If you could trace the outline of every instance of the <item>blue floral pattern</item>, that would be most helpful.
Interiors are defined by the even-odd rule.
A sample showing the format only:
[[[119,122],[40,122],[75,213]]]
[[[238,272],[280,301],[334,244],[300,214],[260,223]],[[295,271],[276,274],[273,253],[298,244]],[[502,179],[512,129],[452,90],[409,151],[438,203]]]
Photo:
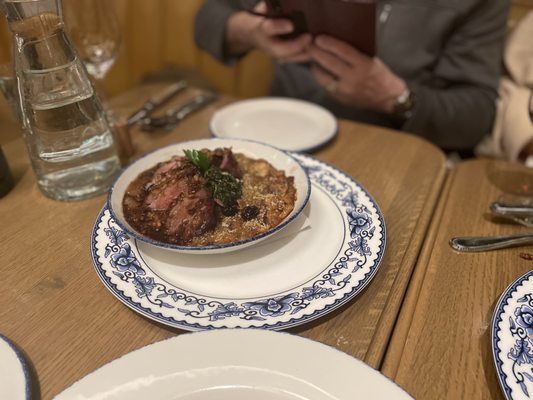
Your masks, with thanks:
[[[321,188],[338,203],[345,215],[346,237],[342,253],[319,277],[296,290],[266,298],[243,301],[226,301],[204,298],[181,291],[147,271],[127,236],[118,226],[105,209],[97,222],[93,234],[93,256],[97,270],[104,281],[121,299],[128,298],[125,292],[131,293],[129,286],[134,288],[135,298],[126,299],[135,307],[161,322],[187,329],[201,329],[221,327],[264,327],[277,329],[299,321],[303,322],[317,314],[326,312],[342,304],[359,292],[370,280],[376,272],[383,254],[385,242],[385,229],[383,219],[375,203],[357,183],[339,171],[308,156],[294,155],[303,166],[313,183]],[[98,256],[97,244],[102,238],[102,230],[106,239],[103,257]],[[164,309],[172,310],[173,317],[165,317]],[[116,284],[106,271],[120,280]],[[524,314],[524,320],[530,321],[529,315]],[[317,309],[319,301],[321,309]]]
[[[533,295],[529,293],[521,297],[517,301],[520,305],[514,311],[514,316],[509,316],[510,335],[515,338],[514,345],[509,351],[507,355],[508,359],[512,360],[512,374],[517,383],[524,394],[529,398],[528,382],[533,382],[533,351],[532,347],[533,341]],[[524,371],[520,366],[527,366],[528,370]]]
[[[500,384],[507,399],[527,399],[531,398],[530,394],[533,387],[533,279],[533,270],[514,282],[502,295],[495,310],[492,331],[492,340],[493,354]]]

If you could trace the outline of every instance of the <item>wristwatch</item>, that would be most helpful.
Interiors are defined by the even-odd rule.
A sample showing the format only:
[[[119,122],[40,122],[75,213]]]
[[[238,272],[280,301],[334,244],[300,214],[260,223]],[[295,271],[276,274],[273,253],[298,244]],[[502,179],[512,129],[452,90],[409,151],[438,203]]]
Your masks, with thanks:
[[[397,96],[395,103],[393,107],[393,115],[397,117],[405,120],[409,119],[412,115],[415,104],[415,97],[413,93],[407,88],[398,98]]]

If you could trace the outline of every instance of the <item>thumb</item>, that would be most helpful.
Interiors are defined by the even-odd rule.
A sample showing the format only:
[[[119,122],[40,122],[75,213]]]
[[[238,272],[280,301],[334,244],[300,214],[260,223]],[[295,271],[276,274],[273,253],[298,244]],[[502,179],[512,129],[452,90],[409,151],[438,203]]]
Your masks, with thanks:
[[[263,32],[269,36],[274,36],[286,34],[293,32],[293,25],[291,21],[287,19],[278,19],[266,18],[262,24],[262,28]]]

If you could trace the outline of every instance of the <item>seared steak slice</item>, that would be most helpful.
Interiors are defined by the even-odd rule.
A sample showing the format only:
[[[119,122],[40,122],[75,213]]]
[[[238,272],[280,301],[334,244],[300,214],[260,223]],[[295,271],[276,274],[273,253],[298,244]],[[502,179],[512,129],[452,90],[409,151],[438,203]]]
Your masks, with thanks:
[[[182,238],[187,241],[215,227],[216,221],[214,202],[209,192],[206,188],[202,187],[194,193],[190,193],[180,201],[178,201],[170,211],[166,223],[166,230],[169,235]]]
[[[175,157],[168,162],[157,166],[150,181],[144,186],[147,193],[144,203],[149,215],[152,215],[152,230],[164,234],[174,243],[185,244],[193,238],[216,226],[215,205],[209,190],[205,187],[206,183],[195,166],[190,161],[183,157]]]
[[[175,157],[169,161],[158,166],[152,176],[151,180],[145,185],[145,189],[148,193],[144,202],[147,207],[152,210],[165,210],[184,193],[187,191],[187,180],[192,178],[197,172],[196,168],[185,159]]]

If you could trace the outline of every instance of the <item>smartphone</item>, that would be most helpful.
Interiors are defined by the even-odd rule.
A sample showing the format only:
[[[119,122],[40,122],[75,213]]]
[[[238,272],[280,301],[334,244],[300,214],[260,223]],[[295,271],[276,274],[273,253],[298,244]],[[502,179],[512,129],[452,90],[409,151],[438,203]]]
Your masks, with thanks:
[[[375,35],[376,1],[372,0],[265,0],[267,7],[267,17],[291,19],[295,27],[295,31],[292,35],[309,32],[314,36],[320,34],[326,34],[348,43],[369,56],[375,56]]]

